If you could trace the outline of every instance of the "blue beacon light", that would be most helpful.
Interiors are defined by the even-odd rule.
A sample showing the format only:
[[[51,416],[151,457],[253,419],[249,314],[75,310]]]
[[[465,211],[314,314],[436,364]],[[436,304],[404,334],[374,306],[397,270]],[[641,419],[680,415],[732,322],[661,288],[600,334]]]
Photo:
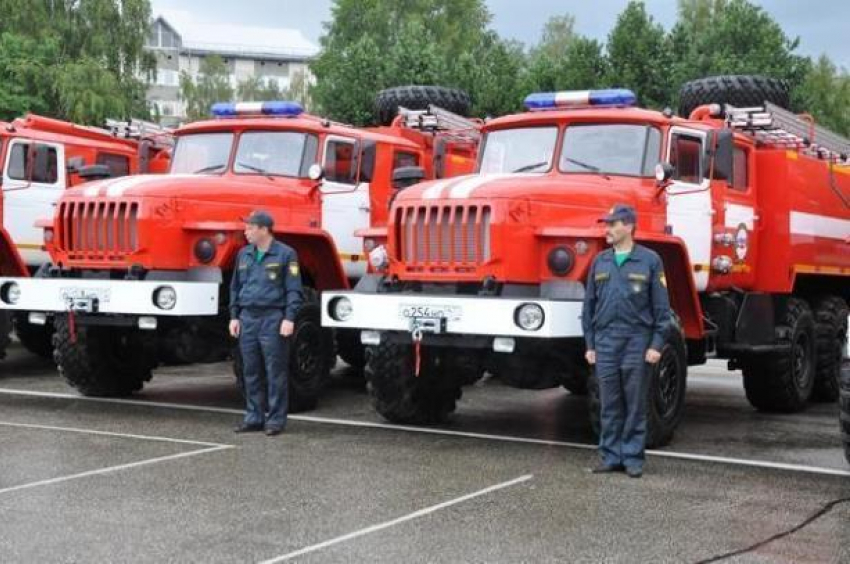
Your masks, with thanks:
[[[535,111],[574,107],[601,106],[633,106],[636,102],[636,95],[629,89],[606,89],[604,90],[570,91],[534,93],[526,97],[524,104],[527,110]]]
[[[267,101],[265,102],[247,102],[231,103],[227,102],[214,104],[211,110],[213,115],[217,117],[258,116],[279,116],[294,117],[303,113],[303,107],[296,102],[286,101]]]

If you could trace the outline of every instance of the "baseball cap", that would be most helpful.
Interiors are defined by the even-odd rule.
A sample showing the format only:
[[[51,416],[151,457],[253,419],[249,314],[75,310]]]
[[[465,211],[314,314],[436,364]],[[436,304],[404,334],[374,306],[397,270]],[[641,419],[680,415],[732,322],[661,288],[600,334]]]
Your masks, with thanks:
[[[636,212],[634,207],[624,204],[617,204],[613,207],[612,207],[608,214],[597,221],[607,223],[613,223],[617,221],[621,221],[625,224],[636,225]]]
[[[243,218],[245,223],[255,225],[259,227],[265,227],[269,229],[272,229],[274,225],[274,221],[272,217],[268,212],[261,210],[255,210],[247,218]]]

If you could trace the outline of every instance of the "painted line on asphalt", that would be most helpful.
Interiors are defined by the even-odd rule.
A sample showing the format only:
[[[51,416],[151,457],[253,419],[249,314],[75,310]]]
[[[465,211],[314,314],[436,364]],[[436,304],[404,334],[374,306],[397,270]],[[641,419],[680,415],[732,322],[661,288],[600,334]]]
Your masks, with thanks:
[[[262,562],[261,564],[275,564],[293,559],[297,557],[322,550],[331,546],[345,542],[411,521],[464,502],[532,480],[534,475],[528,474],[508,481],[493,485],[483,489],[434,505],[419,510],[389,521],[374,525],[319,543]]]
[[[87,477],[112,473],[120,471],[188,457],[234,448],[228,445],[222,445],[213,447],[158,457],[120,465],[106,467],[94,470],[27,483],[0,489],[0,495],[4,494],[37,487],[51,485]]]
[[[531,438],[418,427],[342,419],[328,418],[318,416],[290,415],[290,420],[355,427],[409,432],[413,433],[470,438],[484,440],[571,448],[585,450],[596,450],[596,446],[590,444]],[[696,454],[671,451],[648,450],[646,455],[674,459],[715,463],[834,476],[850,476],[850,471],[814,466],[758,460]],[[172,409],[240,415],[244,414],[243,410],[228,408],[197,406],[192,405],[109,398],[97,398],[54,392],[41,392],[0,388],[0,394],[74,400]]]
[[[88,434],[106,436],[153,441],[174,443],[208,447],[227,447],[232,446],[223,444],[158,436],[141,435],[76,428],[23,423],[4,421],[0,421],[0,426],[27,428],[42,430]]]

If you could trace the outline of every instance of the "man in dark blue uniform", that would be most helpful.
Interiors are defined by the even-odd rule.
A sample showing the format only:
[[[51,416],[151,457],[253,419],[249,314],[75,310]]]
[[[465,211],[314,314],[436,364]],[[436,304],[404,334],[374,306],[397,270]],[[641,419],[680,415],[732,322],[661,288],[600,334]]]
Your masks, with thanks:
[[[646,411],[649,376],[648,366],[659,362],[671,319],[669,300],[662,261],[655,252],[635,243],[636,212],[631,206],[618,204],[600,221],[606,223],[606,241],[613,246],[599,254],[592,264],[588,278],[582,318],[587,350],[586,357],[589,364],[594,365],[598,381],[601,408],[599,450],[601,460],[593,473],[607,473],[625,470],[630,477],[639,478],[643,472],[646,431]]]
[[[280,434],[287,424],[288,393],[289,341],[295,330],[294,321],[303,300],[300,271],[296,251],[273,238],[273,219],[267,212],[255,211],[246,220],[245,236],[249,244],[238,253],[230,290],[230,334],[238,340],[243,363],[243,380],[247,407],[243,422],[234,431],[239,432],[264,431],[269,436]],[[262,370],[263,366],[266,373],[268,416],[263,411],[264,397]]]

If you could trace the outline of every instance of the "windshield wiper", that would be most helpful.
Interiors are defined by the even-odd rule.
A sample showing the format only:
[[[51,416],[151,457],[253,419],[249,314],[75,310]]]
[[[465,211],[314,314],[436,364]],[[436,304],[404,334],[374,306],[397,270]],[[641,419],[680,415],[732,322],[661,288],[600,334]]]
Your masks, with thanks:
[[[562,157],[564,161],[568,162],[600,175],[609,180],[611,179],[607,174],[602,172],[600,168],[570,157]]]
[[[250,170],[256,172],[265,176],[270,180],[274,180],[274,177],[266,170],[260,167],[255,166],[242,162],[237,162],[236,165]]]
[[[193,174],[199,174],[207,172],[211,172],[225,167],[227,165],[223,164],[215,164],[217,165],[213,165],[202,168],[193,172]]]
[[[511,171],[513,173],[517,173],[526,172],[542,166],[546,166],[549,164],[547,160],[542,162],[540,162],[523,166]]]

